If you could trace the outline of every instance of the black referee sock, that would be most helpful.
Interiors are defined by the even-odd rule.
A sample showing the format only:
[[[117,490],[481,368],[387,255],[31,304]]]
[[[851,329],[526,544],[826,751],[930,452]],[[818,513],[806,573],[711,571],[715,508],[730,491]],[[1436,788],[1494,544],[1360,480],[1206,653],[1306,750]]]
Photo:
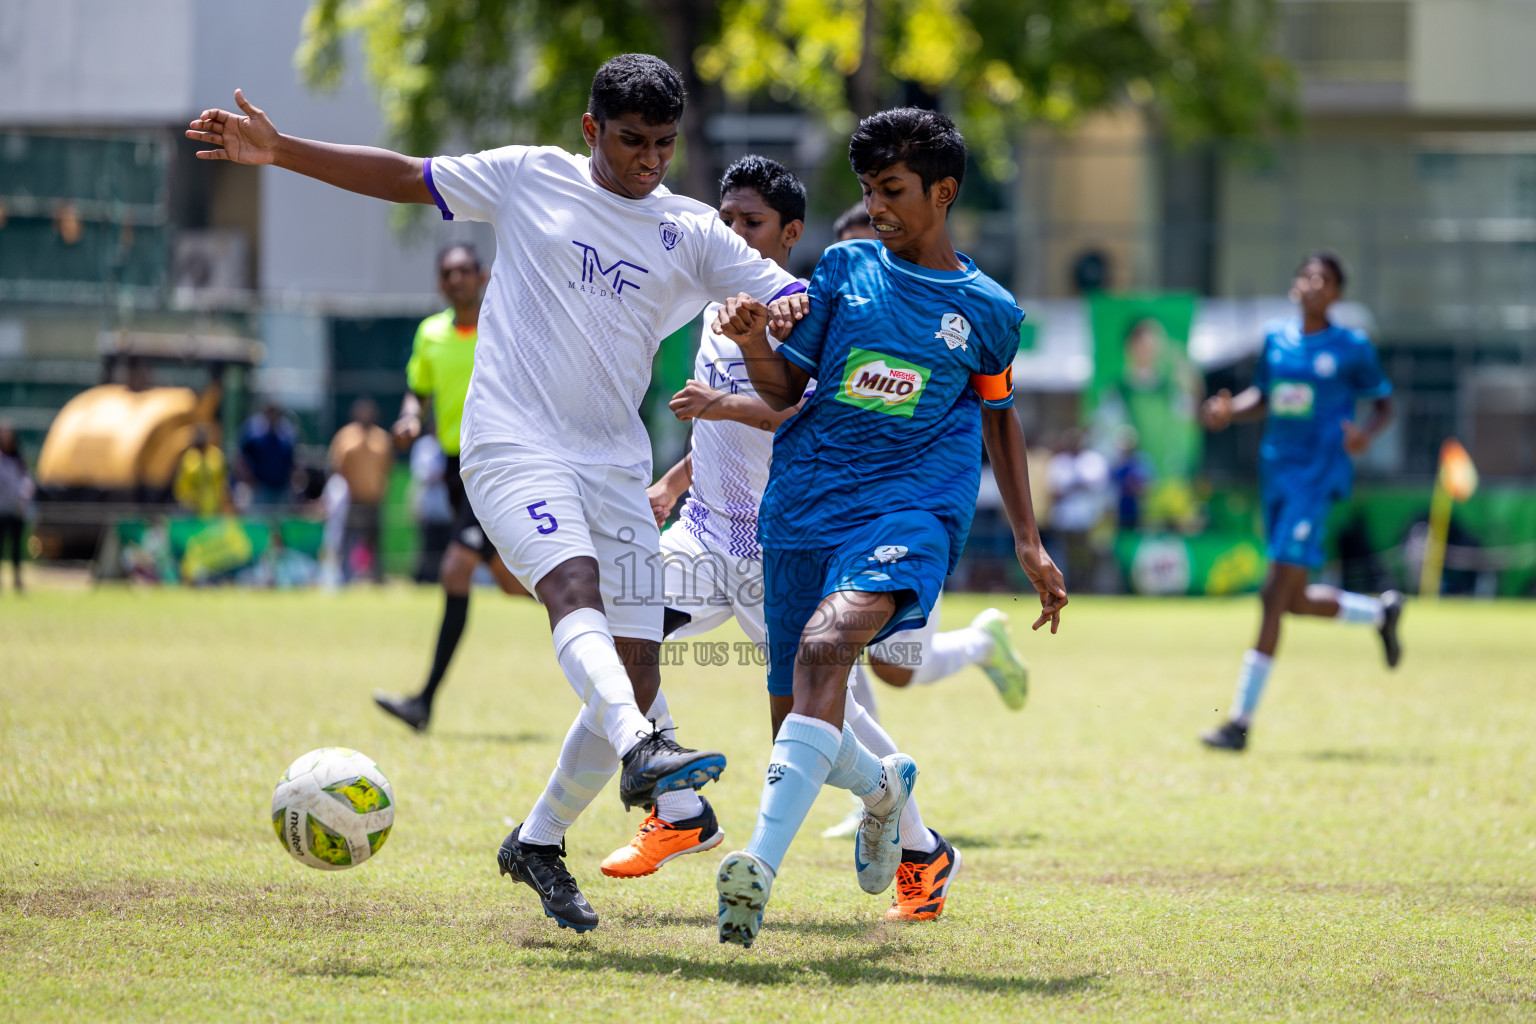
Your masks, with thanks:
[[[444,612],[431,672],[419,697],[430,706],[434,698],[435,692],[447,671],[466,625],[469,595],[457,596],[449,594],[446,598]]]

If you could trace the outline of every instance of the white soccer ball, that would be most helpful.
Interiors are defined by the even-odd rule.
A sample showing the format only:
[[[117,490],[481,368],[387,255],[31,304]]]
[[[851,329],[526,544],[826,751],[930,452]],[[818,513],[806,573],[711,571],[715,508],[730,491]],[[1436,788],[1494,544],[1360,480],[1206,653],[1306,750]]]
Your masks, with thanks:
[[[381,849],[394,823],[395,801],[391,785],[372,759],[347,748],[329,747],[310,751],[293,762],[275,788],[272,803],[272,825],[279,841],[290,854],[305,865],[324,870],[337,870],[359,865]]]

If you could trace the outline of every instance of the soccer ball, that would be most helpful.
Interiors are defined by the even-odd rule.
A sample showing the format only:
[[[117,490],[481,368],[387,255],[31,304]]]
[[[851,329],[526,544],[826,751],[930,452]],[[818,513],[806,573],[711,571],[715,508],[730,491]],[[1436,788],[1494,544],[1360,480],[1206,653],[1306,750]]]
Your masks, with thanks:
[[[337,870],[358,865],[380,850],[394,822],[395,802],[391,785],[371,758],[349,749],[329,746],[306,753],[293,762],[275,788],[272,801],[272,826],[280,844],[302,864],[324,870]]]

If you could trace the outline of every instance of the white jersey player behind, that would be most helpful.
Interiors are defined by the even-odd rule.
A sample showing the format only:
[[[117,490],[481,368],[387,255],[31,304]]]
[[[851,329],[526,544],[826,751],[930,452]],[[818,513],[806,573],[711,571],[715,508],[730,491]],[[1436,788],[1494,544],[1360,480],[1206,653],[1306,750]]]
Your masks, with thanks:
[[[666,735],[672,724],[658,686],[663,610],[658,603],[624,599],[625,565],[657,558],[659,535],[644,492],[650,473],[648,440],[637,410],[659,340],[692,319],[709,299],[742,291],[764,299],[801,288],[785,270],[751,250],[705,206],[664,188],[685,100],[681,76],[657,57],[625,53],[598,69],[581,127],[591,158],[546,147],[513,146],[465,156],[418,159],[371,147],[339,146],[280,135],[265,114],[235,93],[243,114],[209,109],[189,125],[188,137],[217,146],[198,157],[281,166],[378,199],[436,205],[445,217],[490,222],[499,248],[483,303],[473,372],[462,425],[461,472],[471,504],[507,567],[547,609],[559,665],[583,703],[550,782],[556,797],[541,801],[500,847],[498,867],[537,891],[545,912],[561,926],[590,931],[599,920],[563,864],[563,833],[619,767],[622,802],[651,806],[662,792],[695,789],[721,773],[723,755],[680,747]]]

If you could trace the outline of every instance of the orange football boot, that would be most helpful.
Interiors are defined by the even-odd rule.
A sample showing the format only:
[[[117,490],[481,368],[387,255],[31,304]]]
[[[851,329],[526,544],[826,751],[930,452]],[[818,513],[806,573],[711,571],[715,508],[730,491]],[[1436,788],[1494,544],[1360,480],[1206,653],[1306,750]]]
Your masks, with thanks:
[[[936,831],[929,829],[939,842],[936,849],[929,854],[904,849],[896,877],[896,895],[892,905],[884,915],[886,919],[920,921],[935,919],[942,914],[948,889],[961,865],[961,854]]]
[[[642,822],[635,836],[629,844],[615,851],[602,861],[599,869],[607,876],[619,878],[635,878],[651,874],[670,860],[683,855],[712,849],[723,841],[724,834],[709,803],[701,797],[704,807],[699,815],[673,823],[665,822],[653,813]]]

